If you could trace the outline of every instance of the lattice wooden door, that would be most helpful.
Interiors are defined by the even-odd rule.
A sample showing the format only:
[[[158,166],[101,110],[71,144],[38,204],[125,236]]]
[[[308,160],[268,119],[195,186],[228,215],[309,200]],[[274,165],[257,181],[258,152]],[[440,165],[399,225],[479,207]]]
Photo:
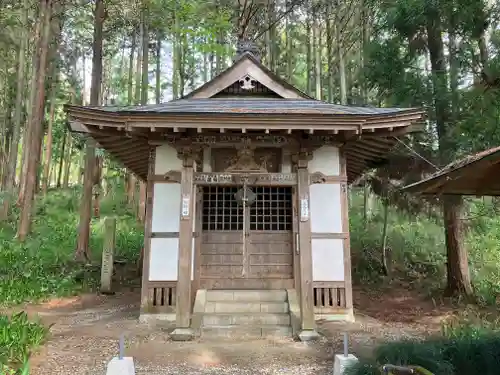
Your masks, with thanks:
[[[271,288],[284,287],[293,284],[292,225],[292,195],[291,188],[283,187],[248,187],[256,199],[246,208],[235,198],[241,187],[208,186],[203,188],[203,200],[201,262],[200,282],[202,287],[209,288]]]

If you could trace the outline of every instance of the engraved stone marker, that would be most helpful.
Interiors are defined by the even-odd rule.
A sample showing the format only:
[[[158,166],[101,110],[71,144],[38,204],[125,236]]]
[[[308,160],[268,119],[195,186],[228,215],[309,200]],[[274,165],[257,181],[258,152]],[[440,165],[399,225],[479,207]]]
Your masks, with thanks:
[[[111,288],[113,272],[114,253],[115,243],[116,218],[112,217],[106,217],[104,220],[104,241],[102,255],[101,278],[101,287],[100,289],[101,293],[109,294],[113,293]]]

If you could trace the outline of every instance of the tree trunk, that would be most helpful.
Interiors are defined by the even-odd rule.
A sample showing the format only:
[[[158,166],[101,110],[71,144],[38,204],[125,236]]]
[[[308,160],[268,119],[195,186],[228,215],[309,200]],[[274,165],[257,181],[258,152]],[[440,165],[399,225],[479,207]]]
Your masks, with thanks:
[[[204,83],[208,82],[209,70],[209,58],[208,54],[210,54],[206,51],[204,51],[203,54],[203,58],[202,75],[203,83]],[[208,37],[205,37],[204,40],[205,43],[208,43],[209,39]]]
[[[292,31],[291,33],[292,28],[291,24],[292,12],[287,15],[286,22],[286,45],[287,67],[287,77],[288,81],[292,83],[293,75],[292,51],[293,47]],[[286,0],[286,9],[289,9],[291,0]]]
[[[143,26],[141,23],[140,29],[140,33],[139,40],[137,46],[136,64],[135,69],[135,83],[136,81],[134,96],[134,100],[136,105],[140,104],[141,92],[141,87],[142,77],[141,70],[142,52],[142,48],[145,48],[142,44],[142,40],[144,32]]]
[[[383,198],[384,215],[383,226],[382,236],[381,255],[382,271],[385,276],[388,276],[390,272],[388,263],[387,250],[387,231],[388,221],[389,207],[389,203],[387,198]]]
[[[73,153],[72,146],[72,139],[71,134],[68,138],[67,147],[67,152],[65,168],[62,187],[66,189],[67,188],[69,187],[69,180],[72,161],[72,151]]]
[[[134,93],[133,89],[134,81],[134,71],[135,51],[137,47],[137,39],[136,30],[133,30],[132,41],[130,52],[129,62],[128,81],[128,94],[127,101],[128,105],[132,105],[134,101]],[[130,205],[134,200],[134,193],[135,189],[130,189],[130,187],[133,183],[134,177],[131,172],[127,170],[126,175],[126,181],[127,201]]]
[[[307,41],[308,41],[306,48],[306,64],[307,68],[306,72],[307,82],[307,94],[311,95],[313,91],[313,81],[312,76],[313,56],[312,45],[313,39],[312,34],[310,10],[310,6],[309,2],[306,2],[307,11],[306,28]]]
[[[41,31],[43,22],[42,7],[39,14],[38,14],[33,41],[34,48],[33,49],[30,86],[30,91],[28,103],[26,104],[27,114],[26,125],[23,134],[23,150],[21,158],[21,167],[19,189],[19,194],[17,202],[17,206],[22,206],[24,201],[26,171],[28,162],[27,157],[29,148],[31,144],[31,124],[33,121],[33,109],[35,106],[37,83],[40,56],[41,38],[42,40]]]
[[[315,60],[315,93],[316,99],[321,100],[322,98],[321,75],[322,68],[321,53],[321,31],[319,21],[317,9],[315,9],[313,15],[314,13],[313,28],[313,39],[314,43],[313,44]]]
[[[133,85],[134,79],[133,81],[134,69],[134,61],[136,45],[136,31],[134,30],[132,37],[129,60],[128,81],[127,80],[128,86],[128,90],[127,103],[128,105],[132,105],[133,95]]]
[[[126,184],[127,198],[127,203],[128,203],[130,207],[135,207],[135,202],[136,184],[136,180],[134,174],[128,171],[127,176]]]
[[[334,61],[333,36],[334,32],[333,31],[334,26],[331,20],[332,8],[330,1],[327,5],[327,8],[325,16],[326,20],[326,39],[327,55],[328,93],[328,102],[333,103],[334,101],[335,75],[334,76],[335,70]]]
[[[160,35],[157,36],[156,51],[156,72],[155,76],[156,80],[155,91],[155,98],[156,104],[160,104],[161,102],[161,39]]]
[[[142,85],[141,104],[146,105],[148,101],[149,77],[149,47],[148,49],[149,41],[148,24],[147,7],[143,4],[142,15],[143,37],[142,42],[143,46],[142,65]],[[145,181],[140,181],[140,190],[138,208],[138,218],[141,223],[144,223],[145,219],[146,197],[146,185]]]
[[[18,154],[22,116],[24,90],[26,74],[25,63],[28,36],[26,32],[28,25],[29,0],[25,0],[24,4],[24,8],[22,12],[22,34],[17,59],[17,78],[16,97],[14,114],[13,129],[11,144],[9,151],[8,160],[7,173],[5,183],[5,190],[6,194],[0,207],[0,221],[8,218],[10,203],[14,197],[14,191]]]
[[[370,41],[369,34],[369,22],[370,18],[369,9],[367,2],[367,0],[363,0],[362,7],[361,15],[362,23],[362,36],[361,61],[362,82],[361,85],[361,94],[363,102],[363,105],[368,105],[369,98],[368,97],[368,82],[365,76],[364,70],[365,66],[365,52],[367,48]]]
[[[56,187],[59,188],[61,187],[62,178],[63,174],[64,159],[65,155],[66,144],[67,134],[67,130],[65,130],[63,134],[63,137],[61,141],[61,148],[59,162],[58,171],[56,181]]]
[[[82,260],[90,260],[90,255],[89,242],[92,199],[92,193],[95,162],[95,141],[88,137],[86,145],[85,164],[83,192],[80,209],[80,220],[77,245],[75,252],[75,258]],[[92,73],[90,103],[92,105],[99,105],[100,100],[99,96],[101,85],[103,65],[102,67],[103,51],[103,26],[106,14],[103,0],[96,0],[94,15],[93,49],[92,66]]]
[[[55,81],[52,84],[50,98],[50,110],[47,134],[44,163],[42,183],[42,194],[46,196],[47,192],[49,183],[49,175],[51,163],[52,151],[52,131],[55,113],[55,97],[57,85]]]
[[[450,121],[448,84],[446,64],[442,34],[441,16],[438,9],[429,4],[426,14],[427,22],[428,46],[429,50],[433,83],[436,123],[439,141],[439,151],[442,166],[451,161],[456,147],[451,136]],[[468,257],[464,245],[461,217],[462,205],[462,198],[458,196],[444,196],[443,201],[443,208],[447,254],[448,258],[447,265],[447,284],[446,295],[461,294],[468,297],[472,296],[472,289],[468,267]]]
[[[40,45],[40,56],[37,74],[37,79],[35,101],[32,108],[32,120],[29,131],[29,140],[26,158],[25,182],[23,195],[24,199],[21,208],[21,212],[18,227],[17,237],[21,241],[25,240],[30,231],[32,218],[34,199],[36,187],[37,171],[39,164],[43,133],[43,121],[45,98],[45,79],[47,71],[47,61],[49,50],[49,45],[51,30],[52,0],[48,0],[45,2],[41,2],[41,13],[43,21],[42,34]]]
[[[334,26],[335,30],[336,47],[338,68],[340,85],[340,101],[342,105],[347,105],[347,80],[346,73],[345,58],[342,43],[342,37],[340,27],[338,23],[339,21],[338,17],[336,17],[336,21]]]

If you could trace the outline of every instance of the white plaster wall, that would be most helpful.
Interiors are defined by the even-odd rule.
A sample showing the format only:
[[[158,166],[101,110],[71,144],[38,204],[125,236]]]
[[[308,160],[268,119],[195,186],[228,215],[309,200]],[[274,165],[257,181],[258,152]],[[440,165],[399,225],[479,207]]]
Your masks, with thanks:
[[[317,149],[313,152],[312,160],[309,161],[308,166],[309,173],[320,172],[328,176],[336,176],[340,175],[340,155],[338,147],[330,146],[322,146],[321,148]]]
[[[172,170],[176,171],[180,171],[182,167],[182,162],[177,156],[177,150],[171,145],[166,144],[156,147],[155,164],[155,174],[164,174]]]
[[[341,187],[339,183],[333,184],[314,184],[310,185],[310,212],[311,232],[316,233],[343,233],[342,222],[341,195]]]
[[[178,262],[179,238],[151,238],[150,254],[149,275],[149,281],[177,281],[178,271]]]
[[[152,227],[152,232],[179,232],[180,224],[181,194],[181,188],[180,184],[168,183],[155,183],[154,188]],[[174,238],[151,238],[150,272],[149,281],[177,281],[179,245],[179,240],[177,236]],[[191,276],[192,281],[194,278],[194,267],[195,239],[193,238],[191,249],[192,253]],[[193,195],[193,205],[192,214],[196,214],[196,201]],[[193,220],[193,233],[195,229],[195,220]]]
[[[212,172],[211,159],[211,148],[207,147],[203,149],[203,162],[202,171],[205,172]]]
[[[345,277],[343,250],[343,239],[311,239],[312,253],[313,281],[344,281]]]
[[[174,183],[155,183],[154,186],[153,205],[152,216],[152,232],[179,232],[181,201],[181,185]]]
[[[292,173],[292,158],[290,153],[289,150],[285,149],[283,149],[282,159],[281,172],[282,173]]]

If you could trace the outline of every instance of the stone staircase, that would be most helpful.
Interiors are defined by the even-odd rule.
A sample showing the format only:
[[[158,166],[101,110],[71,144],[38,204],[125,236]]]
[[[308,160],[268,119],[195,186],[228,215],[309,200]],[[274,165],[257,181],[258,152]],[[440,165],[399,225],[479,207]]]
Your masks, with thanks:
[[[202,338],[241,338],[292,337],[292,332],[288,299],[286,290],[207,290],[205,297],[205,302],[201,321],[200,332]]]

